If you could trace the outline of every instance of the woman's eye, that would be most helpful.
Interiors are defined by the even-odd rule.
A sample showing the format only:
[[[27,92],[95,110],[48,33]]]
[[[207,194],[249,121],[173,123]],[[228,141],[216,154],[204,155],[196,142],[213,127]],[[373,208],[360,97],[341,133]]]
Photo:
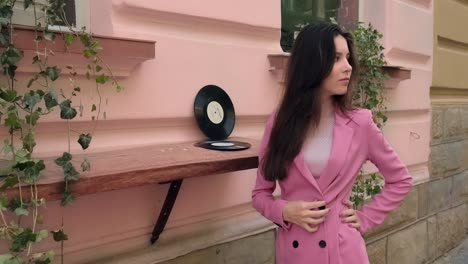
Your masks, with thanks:
[[[340,59],[340,57],[338,56],[335,57],[335,62],[339,61]]]

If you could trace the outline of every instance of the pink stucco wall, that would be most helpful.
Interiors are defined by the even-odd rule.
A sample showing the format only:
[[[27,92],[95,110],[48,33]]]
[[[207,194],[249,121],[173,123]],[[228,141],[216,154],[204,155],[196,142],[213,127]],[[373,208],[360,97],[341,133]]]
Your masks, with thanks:
[[[281,88],[276,78],[269,71],[268,54],[280,53],[280,1],[262,0],[253,1],[241,0],[228,2],[215,0],[195,1],[139,0],[102,0],[90,2],[91,29],[95,34],[156,41],[156,58],[140,65],[127,77],[120,79],[126,89],[118,95],[111,91],[103,91],[110,102],[105,106],[108,120],[102,121],[93,139],[92,151],[152,144],[203,139],[203,134],[199,131],[193,118],[193,99],[199,89],[208,84],[219,85],[228,92],[236,108],[237,122],[232,136],[261,138],[265,117],[276,105]],[[432,1],[369,1],[363,1],[364,20],[374,23],[384,34],[384,43],[389,64],[412,69],[412,79],[403,82],[388,91],[390,120],[385,130],[386,135],[409,166],[418,182],[428,179],[427,166],[429,150],[430,114],[429,90],[432,64],[432,4],[418,4]],[[55,202],[49,202],[45,218],[50,229],[60,228],[62,215],[66,230],[70,237],[66,244],[67,263],[78,263],[148,247],[150,234],[166,193],[167,185],[153,185],[80,197],[71,207],[62,208]],[[170,234],[172,228],[228,215],[236,215],[236,208],[249,208],[250,192],[254,182],[255,170],[185,180],[167,227]],[[45,155],[53,155],[66,151],[65,125],[50,117],[40,128],[37,151]],[[89,87],[88,93],[93,96],[91,84],[82,80],[84,87]],[[91,100],[83,97],[84,104]],[[72,149],[79,151],[77,143]],[[63,139],[63,143],[57,143],[57,139]],[[86,122],[77,125],[86,127]]]
[[[389,123],[384,130],[386,135],[410,169],[416,183],[429,180],[428,167],[430,135],[431,104],[429,94],[432,78],[433,30],[433,1],[429,0],[419,1],[380,1],[364,0],[360,2],[364,6],[361,15],[363,21],[370,22],[384,35],[382,42],[385,48],[386,59],[389,65],[400,66],[411,69],[412,79],[401,82],[396,88],[387,90]]]

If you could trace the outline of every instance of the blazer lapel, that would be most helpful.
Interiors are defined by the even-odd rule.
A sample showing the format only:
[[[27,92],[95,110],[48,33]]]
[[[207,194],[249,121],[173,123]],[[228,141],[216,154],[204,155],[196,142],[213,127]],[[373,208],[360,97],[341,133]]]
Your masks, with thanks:
[[[346,160],[350,145],[351,145],[354,132],[354,129],[350,126],[348,126],[350,119],[343,115],[337,110],[335,113],[335,125],[333,133],[333,137],[332,148],[330,156],[327,164],[325,168],[321,174],[318,183],[319,187],[324,193],[329,185],[335,180],[344,164]]]
[[[313,176],[305,163],[303,151],[302,153],[302,149],[295,158],[294,160],[294,164],[298,170],[317,190],[321,195],[322,193],[322,192],[318,184],[318,183]]]

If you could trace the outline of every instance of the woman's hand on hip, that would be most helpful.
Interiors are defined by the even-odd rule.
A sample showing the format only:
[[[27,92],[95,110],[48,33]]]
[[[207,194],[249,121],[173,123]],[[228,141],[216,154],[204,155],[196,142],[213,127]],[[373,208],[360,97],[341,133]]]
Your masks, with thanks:
[[[318,209],[325,206],[325,201],[316,201],[312,202],[298,201],[290,201],[284,206],[283,211],[283,220],[293,223],[302,227],[306,230],[310,232],[314,232],[318,230],[318,225],[325,221],[325,217],[328,213],[330,209],[328,208],[322,210]]]
[[[346,205],[348,209],[343,210],[340,214],[340,216],[342,220],[343,223],[348,223],[349,225],[350,226],[359,230],[360,226],[359,220],[357,216],[356,212],[353,207],[353,203],[351,201],[347,200],[346,200],[342,203]]]

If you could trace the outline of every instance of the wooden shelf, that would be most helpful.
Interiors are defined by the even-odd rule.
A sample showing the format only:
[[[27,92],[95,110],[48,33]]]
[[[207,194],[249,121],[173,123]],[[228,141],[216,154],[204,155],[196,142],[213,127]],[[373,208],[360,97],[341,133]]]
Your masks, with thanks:
[[[192,146],[196,142],[192,142],[149,146],[96,153],[86,155],[91,163],[91,172],[81,173],[80,180],[71,184],[71,189],[74,195],[78,196],[128,188],[151,184],[169,182],[175,180],[256,168],[258,164],[258,154],[259,140],[239,138],[253,145],[250,149],[239,151],[221,151],[209,150]],[[60,200],[63,189],[63,172],[54,162],[54,158],[45,159],[46,169],[38,185],[39,193],[47,200]],[[77,169],[81,169],[80,164],[84,157],[80,155],[74,155],[73,163]],[[17,188],[8,189],[8,195],[13,195],[17,193]],[[30,192],[25,189],[25,193]]]
[[[289,56],[290,58],[290,53],[280,53],[276,54],[269,54],[268,58],[270,65],[269,71],[273,73],[278,82],[283,83],[284,81],[284,74],[287,67]],[[390,76],[390,79],[386,81],[385,87],[389,88],[393,88],[397,86],[401,81],[406,80],[411,78],[411,70],[409,69],[398,66],[389,66],[387,65],[382,67],[382,71]]]
[[[100,56],[104,61],[112,70],[114,76],[128,76],[137,65],[147,60],[155,59],[155,41],[150,41],[98,36],[94,36],[103,48],[100,52]],[[84,74],[86,71],[86,67],[89,62],[82,54],[83,48],[79,40],[76,40],[67,51],[63,36],[64,32],[54,31],[56,36],[54,41],[46,41],[40,42],[38,48],[42,51],[46,47],[54,52],[56,56],[49,56],[48,61],[49,65],[57,65],[62,67],[62,73],[68,73],[64,66],[73,65],[78,74]],[[18,68],[18,72],[30,73],[37,72],[37,67],[32,64],[32,58],[36,55],[35,36],[34,28],[28,27],[21,27],[17,26],[14,31],[13,40],[17,48],[23,52],[24,57],[19,63]]]

